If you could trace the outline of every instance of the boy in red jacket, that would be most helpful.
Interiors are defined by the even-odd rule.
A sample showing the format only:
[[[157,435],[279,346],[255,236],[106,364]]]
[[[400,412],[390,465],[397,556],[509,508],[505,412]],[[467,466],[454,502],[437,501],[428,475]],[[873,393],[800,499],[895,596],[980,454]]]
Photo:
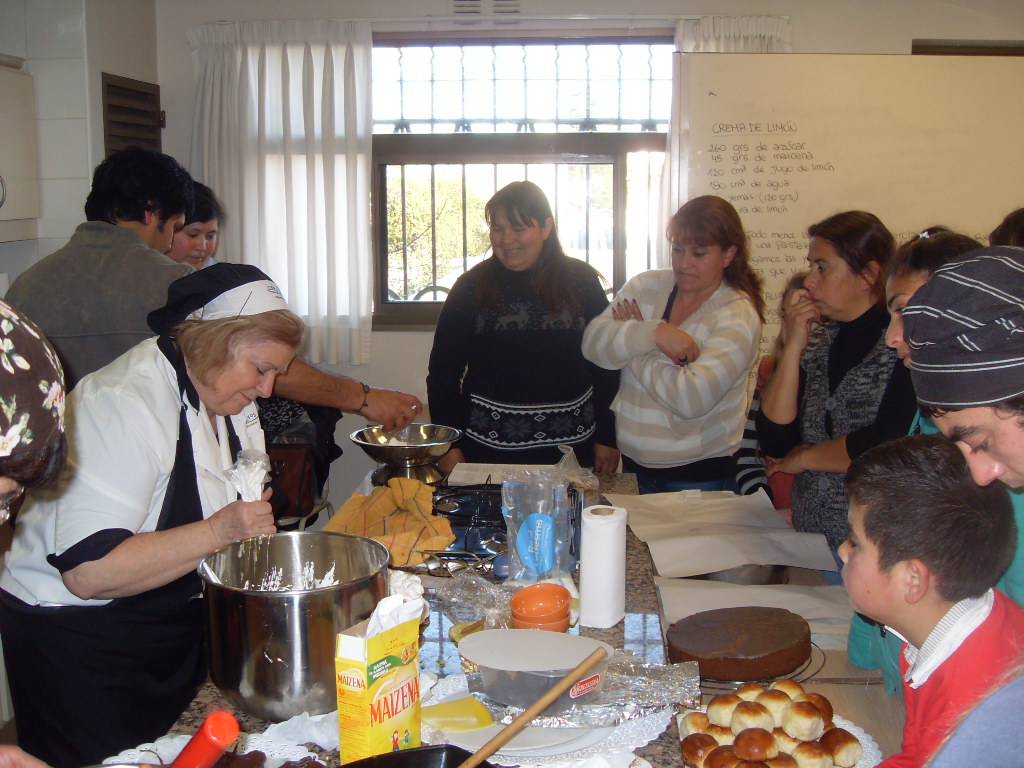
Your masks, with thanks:
[[[886,768],[922,767],[943,742],[953,724],[1020,661],[1024,646],[1024,611],[993,587],[1013,557],[1017,535],[1008,491],[999,484],[978,487],[959,448],[938,434],[901,438],[869,450],[851,465],[845,481],[850,500],[850,538],[840,547],[845,587],[856,610],[892,629],[906,640],[900,660],[906,716],[901,752],[882,762]]]

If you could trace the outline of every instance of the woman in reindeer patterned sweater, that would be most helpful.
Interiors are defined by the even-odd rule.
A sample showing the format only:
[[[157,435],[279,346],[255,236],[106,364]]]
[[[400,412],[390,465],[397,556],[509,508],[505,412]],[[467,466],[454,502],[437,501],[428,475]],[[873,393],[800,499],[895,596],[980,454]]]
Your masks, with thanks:
[[[609,407],[618,387],[618,371],[604,371],[582,358],[581,345],[584,328],[608,303],[595,268],[565,254],[559,242],[549,202],[537,184],[515,181],[497,192],[486,204],[485,213],[490,229],[492,256],[460,277],[444,303],[436,329],[427,378],[429,407],[432,421],[462,429],[465,436],[438,462],[445,472],[460,462],[555,464],[562,456],[559,446],[573,446],[581,464],[602,472],[614,472],[618,464],[613,415]]]

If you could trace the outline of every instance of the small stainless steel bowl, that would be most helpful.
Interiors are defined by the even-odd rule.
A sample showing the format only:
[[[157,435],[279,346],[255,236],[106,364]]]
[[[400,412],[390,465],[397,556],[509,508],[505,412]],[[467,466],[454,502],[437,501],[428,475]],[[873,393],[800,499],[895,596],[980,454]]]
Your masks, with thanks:
[[[360,447],[370,458],[379,463],[395,466],[406,467],[418,466],[431,463],[446,453],[454,442],[463,435],[460,430],[444,425],[415,423],[389,433],[380,425],[365,427],[350,434],[351,441]]]

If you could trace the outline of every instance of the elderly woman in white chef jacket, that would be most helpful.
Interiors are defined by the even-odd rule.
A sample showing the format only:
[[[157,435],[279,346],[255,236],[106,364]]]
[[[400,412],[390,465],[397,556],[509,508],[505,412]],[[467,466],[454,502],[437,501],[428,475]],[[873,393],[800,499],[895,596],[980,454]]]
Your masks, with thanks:
[[[107,366],[82,380],[69,398],[70,467],[56,491],[35,494],[20,514],[12,549],[0,582],[0,624],[20,746],[58,768],[86,765],[163,735],[185,708],[206,676],[203,652],[204,613],[196,567],[203,557],[237,540],[275,531],[268,490],[258,502],[242,502],[225,474],[242,448],[265,449],[254,399],[271,393],[276,376],[286,370],[302,337],[303,323],[289,310],[276,285],[254,266],[219,264],[177,280],[168,291],[168,304],[148,317],[158,337],[144,341]]]

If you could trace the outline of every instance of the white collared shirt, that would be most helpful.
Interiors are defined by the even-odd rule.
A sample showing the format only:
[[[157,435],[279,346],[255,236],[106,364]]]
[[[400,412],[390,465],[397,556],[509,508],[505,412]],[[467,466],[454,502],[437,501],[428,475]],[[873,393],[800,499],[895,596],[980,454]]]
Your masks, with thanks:
[[[904,678],[911,688],[916,689],[925,683],[933,672],[953,654],[973,631],[979,627],[988,617],[994,605],[994,592],[990,588],[980,597],[961,600],[952,606],[929,634],[919,650],[908,641],[903,654],[908,664],[908,668]]]
[[[0,580],[0,588],[31,605],[104,605],[108,600],[82,600],[67,589],[58,570],[46,561],[50,553],[61,554],[98,531],[121,529],[136,533],[156,531],[174,459],[182,401],[174,369],[157,347],[155,338],[142,342],[109,365],[84,378],[68,397],[67,430],[69,441],[69,468],[55,490],[32,491],[18,517],[14,541]],[[188,406],[187,417],[191,429],[202,517],[207,518],[238,497],[223,472],[233,465],[224,418],[218,416],[216,433],[203,405],[198,411]],[[231,418],[242,448],[265,450],[265,442],[255,405],[251,404]]]

